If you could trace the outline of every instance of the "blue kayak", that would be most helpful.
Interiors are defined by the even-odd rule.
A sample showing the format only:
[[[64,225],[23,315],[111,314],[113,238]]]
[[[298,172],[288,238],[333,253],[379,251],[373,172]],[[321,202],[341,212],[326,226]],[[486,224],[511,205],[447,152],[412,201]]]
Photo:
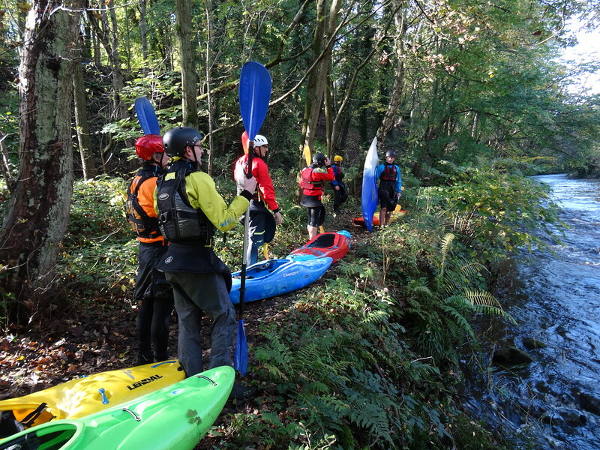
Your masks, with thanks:
[[[317,258],[311,257],[311,259],[301,261],[285,259],[272,259],[255,263],[247,268],[246,287],[244,302],[250,302],[280,295],[302,288],[319,279],[331,265],[333,261],[331,257]],[[239,304],[239,295],[241,272],[232,273],[233,282],[230,294],[231,301],[235,304]]]

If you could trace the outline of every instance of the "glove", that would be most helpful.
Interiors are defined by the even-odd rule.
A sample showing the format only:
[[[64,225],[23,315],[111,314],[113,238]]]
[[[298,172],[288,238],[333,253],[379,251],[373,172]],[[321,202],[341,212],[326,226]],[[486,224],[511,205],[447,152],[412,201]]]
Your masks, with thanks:
[[[275,213],[274,212],[274,217],[276,225],[281,225],[282,221],[283,223],[283,218],[281,213],[279,211]]]

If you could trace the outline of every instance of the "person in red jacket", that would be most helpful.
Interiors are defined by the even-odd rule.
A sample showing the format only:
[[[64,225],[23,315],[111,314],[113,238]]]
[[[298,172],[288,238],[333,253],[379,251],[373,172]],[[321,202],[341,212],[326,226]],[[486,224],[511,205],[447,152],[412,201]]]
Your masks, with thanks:
[[[164,173],[163,168],[169,163],[169,158],[164,152],[162,137],[157,135],[145,135],[136,140],[135,146],[137,156],[143,161],[143,165],[130,183],[126,207],[127,218],[138,240],[138,266],[134,294],[134,298],[140,302],[140,306],[136,323],[139,345],[137,363],[142,364],[161,361],[168,359],[169,320],[174,307],[173,295],[164,275],[155,269],[167,249],[164,237],[160,233],[157,214],[154,208],[154,193],[156,189],[158,177]]]
[[[324,190],[324,183],[328,181],[333,181],[335,177],[328,158],[322,152],[317,152],[313,157],[313,164],[303,169],[300,175],[300,186],[302,190],[302,194],[301,205],[307,208],[308,218],[307,230],[309,235],[309,240],[314,238],[318,233],[319,227],[323,225],[325,217],[325,209],[321,201]]]
[[[262,135],[255,135],[252,159],[252,174],[257,182],[257,188],[249,207],[249,230],[250,244],[248,248],[248,265],[258,262],[259,248],[265,243],[271,242],[274,236],[276,226],[281,224],[283,220],[276,197],[268,166],[264,160],[269,149],[267,139]],[[245,152],[236,162],[234,171],[237,172],[241,170],[246,171],[248,164],[248,153],[249,149],[247,136],[242,135],[242,141]],[[238,185],[238,191],[242,188]]]

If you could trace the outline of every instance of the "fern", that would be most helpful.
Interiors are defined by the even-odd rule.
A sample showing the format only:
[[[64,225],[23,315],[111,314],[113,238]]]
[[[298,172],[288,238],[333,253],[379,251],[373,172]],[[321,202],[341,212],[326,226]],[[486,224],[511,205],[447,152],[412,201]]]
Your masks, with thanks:
[[[483,314],[498,316],[516,325],[515,319],[509,314],[504,311],[499,301],[491,294],[485,291],[479,291],[465,290],[464,296],[473,304],[476,311]]]
[[[442,240],[441,253],[440,276],[443,277],[446,264],[446,258],[451,248],[452,244],[455,238],[455,235],[451,233],[447,233]]]
[[[462,313],[452,306],[448,304],[446,304],[441,307],[443,311],[445,311],[453,320],[460,330],[468,334],[471,338],[475,339],[474,331],[472,327],[469,322]]]

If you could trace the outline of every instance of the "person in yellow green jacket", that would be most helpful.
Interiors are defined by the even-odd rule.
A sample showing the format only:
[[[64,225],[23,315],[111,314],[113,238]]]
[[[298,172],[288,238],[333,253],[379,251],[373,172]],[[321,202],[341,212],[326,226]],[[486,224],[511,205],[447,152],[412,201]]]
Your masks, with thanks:
[[[229,269],[212,250],[214,230],[228,231],[233,228],[246,210],[256,188],[256,180],[252,178],[237,181],[243,184],[243,190],[228,205],[216,190],[214,180],[200,169],[200,163],[203,152],[200,142],[204,136],[194,128],[180,127],[169,130],[163,137],[165,152],[172,158],[172,162],[163,176],[158,179],[155,199],[161,233],[169,243],[167,251],[158,266],[174,288],[174,302],[178,317],[179,330],[178,343],[178,357],[188,377],[204,371],[202,357],[201,317],[203,312],[213,319],[211,335],[211,356],[207,369],[225,365],[233,366],[233,351],[236,329],[235,313],[228,293],[231,286],[231,277]]]

